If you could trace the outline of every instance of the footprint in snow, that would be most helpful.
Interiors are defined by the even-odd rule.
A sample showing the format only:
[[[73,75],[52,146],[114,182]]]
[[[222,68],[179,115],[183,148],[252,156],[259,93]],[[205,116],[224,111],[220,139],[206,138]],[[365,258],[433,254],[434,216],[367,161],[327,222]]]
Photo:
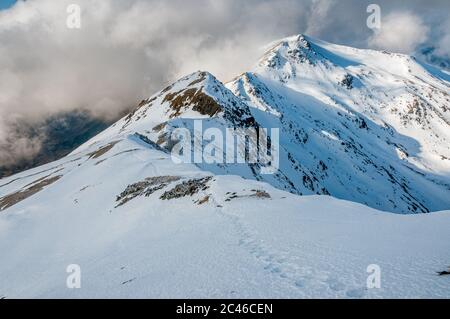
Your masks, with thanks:
[[[364,297],[366,290],[365,288],[355,288],[357,289],[352,289],[347,291],[346,293],[347,297],[352,298],[360,298]]]
[[[332,290],[337,291],[341,291],[345,289],[345,285],[337,279],[335,278],[329,278],[326,282]]]
[[[133,282],[136,278],[132,278],[132,279],[125,281],[121,283],[123,285]]]

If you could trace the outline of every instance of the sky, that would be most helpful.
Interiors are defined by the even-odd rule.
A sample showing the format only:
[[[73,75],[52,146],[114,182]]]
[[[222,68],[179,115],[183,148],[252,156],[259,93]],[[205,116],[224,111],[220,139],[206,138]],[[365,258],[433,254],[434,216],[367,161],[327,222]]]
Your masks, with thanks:
[[[0,0],[0,10],[9,8],[10,7],[17,1],[13,0]]]
[[[256,63],[265,45],[279,38],[302,33],[331,42],[363,48],[371,48],[411,54],[420,46],[428,44],[435,46],[440,55],[449,57],[450,43],[449,0],[245,0],[97,0],[19,0],[14,6],[0,11],[0,164],[33,155],[39,148],[39,142],[20,135],[18,128],[23,122],[38,123],[56,113],[82,109],[99,118],[110,119],[182,76],[198,70],[207,70],[224,82],[249,69]],[[375,1],[381,7],[381,30],[372,30],[367,27],[367,6]],[[74,3],[80,5],[80,29],[67,27],[67,21],[73,11],[68,12],[68,6]],[[5,8],[9,0],[0,0],[0,7]]]

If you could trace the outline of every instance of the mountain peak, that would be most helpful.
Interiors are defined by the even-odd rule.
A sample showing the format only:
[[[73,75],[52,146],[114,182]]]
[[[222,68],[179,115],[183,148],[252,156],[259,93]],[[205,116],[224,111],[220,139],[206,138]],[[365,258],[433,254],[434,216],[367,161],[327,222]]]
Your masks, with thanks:
[[[291,47],[305,48],[309,48],[311,44],[311,43],[315,41],[310,37],[304,34],[296,34],[298,35],[294,35],[282,38],[271,43],[270,45],[268,46],[273,48],[282,45],[287,45]]]
[[[286,65],[303,63],[314,64],[316,60],[321,58],[321,55],[316,52],[314,47],[318,47],[311,38],[303,34],[299,34],[281,39],[272,43],[267,51],[263,55],[259,62],[259,66],[266,67],[273,69],[280,69],[285,67]]]
[[[308,36],[303,34],[300,34],[292,36],[283,39],[283,41],[297,47],[301,47],[309,49],[311,46],[312,39]]]
[[[189,87],[205,85],[206,84],[210,81],[212,80],[213,81],[217,79],[210,73],[206,71],[201,71],[199,70],[183,77],[175,83],[181,83]]]

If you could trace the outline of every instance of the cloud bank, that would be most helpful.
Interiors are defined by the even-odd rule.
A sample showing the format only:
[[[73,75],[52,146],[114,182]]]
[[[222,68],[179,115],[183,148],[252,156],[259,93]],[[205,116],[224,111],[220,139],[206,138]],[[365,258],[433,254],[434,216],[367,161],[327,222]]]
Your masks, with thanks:
[[[394,12],[386,16],[382,21],[380,30],[376,30],[374,34],[370,37],[368,42],[370,46],[374,48],[387,50],[402,53],[411,53],[420,45],[426,42],[430,28],[427,27],[419,16],[407,11],[405,12]]]
[[[57,113],[75,110],[87,110],[95,117],[111,119],[182,75],[201,69],[210,71],[224,81],[228,80],[251,67],[261,53],[261,47],[275,39],[298,33],[305,33],[328,41],[362,47],[370,47],[409,53],[422,43],[431,41],[441,53],[448,54],[450,34],[444,27],[450,7],[449,1],[378,1],[382,9],[382,28],[375,33],[366,27],[366,8],[371,1],[349,0],[193,0],[100,0],[28,0],[18,2],[14,7],[0,12],[0,165],[33,155],[39,147],[42,136],[24,136],[20,129],[21,123],[39,123]],[[81,7],[81,29],[67,29],[67,6],[74,3]]]

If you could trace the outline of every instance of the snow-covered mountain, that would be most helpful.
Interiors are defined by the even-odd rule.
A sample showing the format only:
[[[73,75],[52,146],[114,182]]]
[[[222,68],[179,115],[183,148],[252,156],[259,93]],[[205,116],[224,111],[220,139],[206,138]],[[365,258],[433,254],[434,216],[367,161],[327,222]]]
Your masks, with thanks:
[[[381,210],[402,213],[426,213],[450,208],[450,76],[430,66],[421,64],[409,56],[332,45],[300,35],[274,43],[253,71],[245,73],[225,86],[207,72],[197,72],[182,79],[146,100],[132,113],[80,148],[84,150],[94,144],[101,145],[137,132],[165,148],[171,146],[170,136],[174,128],[185,127],[193,130],[193,119],[203,119],[203,129],[254,126],[280,129],[280,169],[275,175],[261,175],[253,165],[198,165],[203,169],[218,174],[232,174],[267,182],[277,188],[299,195],[323,194],[361,203]]]
[[[362,203],[381,210],[405,213],[426,212],[448,209],[450,204],[450,95],[450,74],[420,63],[413,58],[405,55],[358,49],[334,45],[302,36],[295,36],[275,43],[262,59],[253,72],[245,73],[227,85],[236,95],[242,97],[256,111],[252,112],[258,122],[275,121],[282,129],[282,145],[289,158],[281,163],[289,163],[284,169],[295,169],[294,173],[286,174],[292,183],[290,192],[305,194],[329,194],[333,196]]]
[[[439,68],[443,69],[447,71],[450,71],[450,59],[449,57],[445,55],[439,54],[437,49],[433,46],[429,46],[425,45],[421,47],[420,47],[414,55],[418,57],[420,59],[424,60],[426,63],[434,65]]]
[[[135,110],[61,160],[0,180],[0,297],[358,297],[449,297],[450,278],[436,275],[450,266],[450,212],[402,215],[389,213],[421,213],[450,209],[450,103],[448,74],[403,55],[337,46],[301,35],[274,42],[254,69],[224,85],[208,72],[197,72],[183,78],[142,102]],[[175,143],[172,134],[177,128],[187,128],[195,133],[195,121],[201,119],[202,130],[214,128],[225,135],[228,128],[266,128],[271,147],[276,141],[269,128],[279,128],[279,169],[273,174],[266,174],[263,163],[175,163],[171,155]],[[67,289],[66,269],[69,264],[81,265],[82,289]],[[367,289],[367,266],[377,264],[382,270],[382,288]],[[208,143],[201,140],[193,143],[192,153]],[[221,147],[226,154],[230,146],[224,143]]]

